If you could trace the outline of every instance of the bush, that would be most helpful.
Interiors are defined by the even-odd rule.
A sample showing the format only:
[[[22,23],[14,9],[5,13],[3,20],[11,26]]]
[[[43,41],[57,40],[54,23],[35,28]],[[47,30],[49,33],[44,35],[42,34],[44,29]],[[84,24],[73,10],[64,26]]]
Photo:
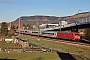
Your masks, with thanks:
[[[36,59],[32,59],[35,60],[43,60],[43,57],[37,57]]]
[[[90,39],[90,28],[87,28],[85,31],[85,37],[86,39]]]

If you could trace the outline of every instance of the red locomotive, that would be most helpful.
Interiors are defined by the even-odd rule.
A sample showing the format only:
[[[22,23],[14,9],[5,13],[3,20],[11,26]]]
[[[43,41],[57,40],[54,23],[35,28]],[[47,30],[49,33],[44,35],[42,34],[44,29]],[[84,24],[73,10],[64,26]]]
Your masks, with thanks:
[[[63,32],[59,31],[58,33],[57,31],[57,37],[60,38],[67,39],[71,39],[77,41],[81,40],[80,39],[80,36],[78,32]]]

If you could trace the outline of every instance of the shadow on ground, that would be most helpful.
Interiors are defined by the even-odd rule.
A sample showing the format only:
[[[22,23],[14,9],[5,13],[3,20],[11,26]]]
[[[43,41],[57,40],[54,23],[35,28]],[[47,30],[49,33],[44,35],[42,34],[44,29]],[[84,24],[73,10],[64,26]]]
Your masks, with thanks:
[[[0,60],[18,60],[16,59],[12,59],[4,58],[0,58]]]
[[[63,53],[57,52],[57,53],[59,56],[61,60],[76,60],[71,54],[67,53]]]

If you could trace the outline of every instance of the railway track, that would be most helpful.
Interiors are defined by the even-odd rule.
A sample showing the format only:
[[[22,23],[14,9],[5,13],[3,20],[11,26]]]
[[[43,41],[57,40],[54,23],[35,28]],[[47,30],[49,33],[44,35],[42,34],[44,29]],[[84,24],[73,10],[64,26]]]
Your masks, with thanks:
[[[56,43],[59,44],[64,44],[68,45],[72,46],[70,45],[77,47],[83,48],[86,49],[90,49],[90,44],[88,44],[83,42],[82,44],[82,41],[78,42],[73,41],[69,40],[56,39],[51,38],[39,37],[40,40],[43,40]],[[32,38],[39,38],[36,36],[32,36]]]

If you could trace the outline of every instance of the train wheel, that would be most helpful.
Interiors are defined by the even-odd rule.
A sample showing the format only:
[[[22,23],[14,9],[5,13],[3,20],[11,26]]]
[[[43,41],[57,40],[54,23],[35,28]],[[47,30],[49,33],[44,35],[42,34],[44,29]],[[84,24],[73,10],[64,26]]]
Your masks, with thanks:
[[[76,42],[79,42],[81,40],[76,40]]]

